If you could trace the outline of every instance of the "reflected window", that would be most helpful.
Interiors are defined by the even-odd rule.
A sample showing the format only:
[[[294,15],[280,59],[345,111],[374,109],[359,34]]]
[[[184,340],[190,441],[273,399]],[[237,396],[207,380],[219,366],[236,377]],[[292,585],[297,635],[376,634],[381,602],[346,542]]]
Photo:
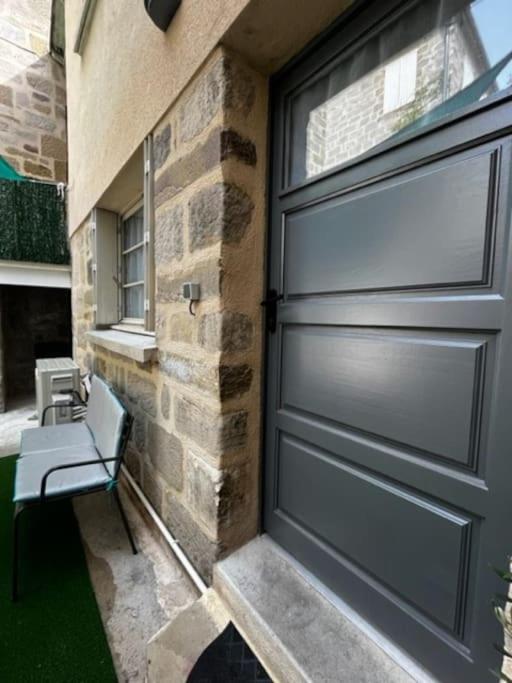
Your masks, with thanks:
[[[296,184],[357,157],[393,137],[413,132],[456,111],[512,86],[512,0],[432,0],[413,4],[347,56],[337,59],[327,74],[291,96],[291,156],[288,180],[292,184]]]

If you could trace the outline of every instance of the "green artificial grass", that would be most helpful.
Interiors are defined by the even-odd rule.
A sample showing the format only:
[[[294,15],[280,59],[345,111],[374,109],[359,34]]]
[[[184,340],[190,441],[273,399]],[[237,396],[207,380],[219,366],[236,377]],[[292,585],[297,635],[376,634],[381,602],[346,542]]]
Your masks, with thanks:
[[[25,511],[21,517],[20,572],[20,597],[18,603],[11,603],[10,596],[12,541],[12,497],[15,460],[14,456],[0,459],[0,683],[94,683],[113,682],[117,680],[97,605],[90,581],[76,520],[69,500],[51,503]]]

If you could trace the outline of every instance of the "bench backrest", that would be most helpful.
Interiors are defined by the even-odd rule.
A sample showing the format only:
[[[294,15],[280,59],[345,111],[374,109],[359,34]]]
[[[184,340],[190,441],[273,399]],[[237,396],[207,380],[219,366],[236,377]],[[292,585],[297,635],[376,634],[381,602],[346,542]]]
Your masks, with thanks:
[[[123,430],[127,416],[127,412],[106,383],[96,376],[92,378],[91,390],[88,403],[86,423],[90,430],[94,439],[95,445],[101,457],[106,458],[118,457],[120,453]],[[105,464],[111,476],[116,476],[119,463],[111,462]]]

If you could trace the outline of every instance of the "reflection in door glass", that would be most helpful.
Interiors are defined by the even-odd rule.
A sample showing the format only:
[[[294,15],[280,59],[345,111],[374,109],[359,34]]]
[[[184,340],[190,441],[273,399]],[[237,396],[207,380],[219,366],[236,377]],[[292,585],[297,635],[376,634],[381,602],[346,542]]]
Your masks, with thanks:
[[[355,158],[394,136],[410,133],[461,108],[475,103],[512,85],[512,0],[433,0],[414,4],[357,49],[335,63],[328,73],[293,96],[291,102],[291,161],[289,180],[293,185]]]

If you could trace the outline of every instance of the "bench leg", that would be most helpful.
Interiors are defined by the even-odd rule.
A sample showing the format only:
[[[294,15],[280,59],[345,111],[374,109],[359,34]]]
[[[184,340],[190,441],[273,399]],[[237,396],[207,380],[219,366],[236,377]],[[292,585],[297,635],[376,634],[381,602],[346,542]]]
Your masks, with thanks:
[[[120,512],[124,527],[126,532],[134,555],[138,553],[137,547],[136,546],[129,526],[128,521],[119,496],[118,490],[115,487],[112,491],[114,497]]]
[[[17,601],[18,597],[18,581],[19,559],[19,546],[20,520],[21,514],[25,508],[22,504],[16,502],[13,519],[13,546],[12,569],[12,582],[11,595],[12,601]]]

